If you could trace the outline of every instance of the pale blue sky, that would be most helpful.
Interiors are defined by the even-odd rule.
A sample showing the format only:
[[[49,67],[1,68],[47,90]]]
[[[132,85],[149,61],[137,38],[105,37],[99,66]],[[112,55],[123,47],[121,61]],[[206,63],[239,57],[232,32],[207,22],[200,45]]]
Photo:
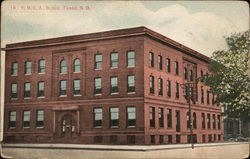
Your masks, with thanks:
[[[7,1],[2,4],[1,43],[1,47],[5,47],[5,44],[10,43],[48,38],[88,33],[139,26],[145,26],[168,37],[208,56],[214,51],[226,48],[224,37],[232,33],[245,31],[249,29],[249,7],[246,2],[232,1],[210,1],[206,2],[188,1],[107,1],[105,2],[95,1],[12,1]],[[64,7],[76,7],[78,10],[65,10]],[[88,6],[91,10],[80,10],[81,5],[83,7]],[[21,9],[28,6],[37,8],[31,10]],[[57,8],[57,10],[46,9],[46,7],[53,8]],[[38,10],[41,5],[42,10]],[[15,6],[15,10],[11,9]]]

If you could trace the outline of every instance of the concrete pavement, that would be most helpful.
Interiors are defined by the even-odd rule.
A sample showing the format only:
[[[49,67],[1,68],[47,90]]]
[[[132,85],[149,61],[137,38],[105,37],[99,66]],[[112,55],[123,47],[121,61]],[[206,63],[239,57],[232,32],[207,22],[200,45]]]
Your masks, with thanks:
[[[113,145],[91,145],[69,144],[3,144],[3,154],[16,158],[21,159],[107,159],[131,159],[135,158],[144,159],[152,158],[157,159],[173,158],[177,159],[182,158],[188,159],[191,158],[203,159],[201,158],[236,158],[247,158],[249,155],[249,142],[230,142],[226,143],[217,143],[199,144],[195,144],[195,148],[191,150],[191,145],[189,144],[162,145],[142,146]]]

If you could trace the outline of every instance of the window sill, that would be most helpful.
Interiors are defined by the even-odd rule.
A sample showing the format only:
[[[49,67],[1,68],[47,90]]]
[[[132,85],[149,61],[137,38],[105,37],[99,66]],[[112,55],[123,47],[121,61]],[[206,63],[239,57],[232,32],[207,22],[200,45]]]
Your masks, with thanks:
[[[24,99],[31,99],[31,97],[24,97]]]
[[[94,96],[101,96],[103,94],[94,94]]]
[[[11,98],[11,100],[17,100],[19,98]]]
[[[117,69],[119,67],[110,67],[110,69]]]
[[[60,75],[66,75],[68,73],[60,73]]]
[[[75,73],[81,73],[81,71],[77,72],[72,72]]]
[[[97,71],[99,70],[102,70],[102,68],[97,68],[99,69],[93,69]]]
[[[103,128],[101,127],[103,126],[97,126],[93,128],[99,129]]]
[[[110,128],[114,129],[118,129],[120,127],[118,126],[111,126]]]
[[[15,130],[17,128],[15,127],[9,127],[10,130]]]
[[[135,92],[129,92],[126,94],[135,94]]]
[[[127,66],[127,68],[135,68],[135,66]]]
[[[67,95],[61,95],[58,97],[67,97]]]
[[[118,93],[112,93],[109,95],[118,95],[120,93],[116,92]]]
[[[78,95],[72,95],[75,97],[83,96],[80,94],[76,94]]]
[[[45,98],[45,96],[38,96],[40,97],[36,97],[39,98]]]
[[[136,126],[127,126],[127,128],[136,128]]]
[[[19,76],[16,74],[12,74],[10,75],[14,77],[15,76]]]
[[[23,129],[30,129],[30,127],[23,127]]]
[[[45,72],[41,72],[43,73],[37,73],[40,75],[45,74]]]
[[[35,127],[38,129],[43,129],[45,127]]]
[[[32,75],[30,74],[23,74],[26,75]]]

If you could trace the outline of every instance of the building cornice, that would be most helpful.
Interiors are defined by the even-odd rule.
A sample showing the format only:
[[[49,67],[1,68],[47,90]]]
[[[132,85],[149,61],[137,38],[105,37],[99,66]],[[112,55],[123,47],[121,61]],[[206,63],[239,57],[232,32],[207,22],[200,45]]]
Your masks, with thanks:
[[[136,36],[140,36],[144,35],[155,40],[165,44],[178,50],[186,54],[199,59],[203,61],[208,62],[210,61],[210,58],[198,52],[179,43],[158,33],[143,26],[139,27],[116,30],[101,32],[92,33],[79,35],[67,36],[55,38],[46,39],[40,40],[36,40],[24,42],[8,44],[5,46],[7,47],[2,50],[8,51],[13,50],[24,49],[35,48],[44,47],[57,46],[61,45],[79,43],[95,41],[112,39],[130,37]]]

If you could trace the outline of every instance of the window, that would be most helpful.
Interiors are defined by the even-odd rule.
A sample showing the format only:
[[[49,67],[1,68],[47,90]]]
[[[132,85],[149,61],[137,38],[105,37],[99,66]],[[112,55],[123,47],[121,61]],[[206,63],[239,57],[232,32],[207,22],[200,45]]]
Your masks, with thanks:
[[[168,57],[166,60],[166,70],[167,72],[171,72],[171,61]]]
[[[155,108],[154,107],[150,107],[149,111],[150,121],[150,127],[153,128],[155,127]]]
[[[163,108],[159,108],[158,111],[159,125],[160,128],[163,128],[164,126],[164,109]]]
[[[188,68],[184,67],[184,79],[187,80],[187,69]]]
[[[180,125],[181,127],[180,123],[181,125],[180,118],[180,111],[178,110],[176,110],[176,131],[179,132],[180,132]]]
[[[208,89],[207,92],[207,104],[210,104],[210,97],[209,93],[210,93]]]
[[[67,81],[65,80],[61,80],[60,83],[60,96],[66,96],[67,94]]]
[[[45,60],[42,59],[38,61],[38,73],[44,73],[45,71]]]
[[[175,94],[176,98],[179,98],[179,83],[176,82],[175,85]]]
[[[221,141],[221,136],[222,135],[218,134],[218,141]]]
[[[127,92],[135,92],[135,76],[133,75],[128,75],[127,78],[127,83],[128,81],[127,86]]]
[[[38,127],[39,128],[44,127],[44,111],[42,110],[37,110],[36,115],[36,127]]]
[[[202,136],[202,143],[205,143],[206,141],[206,135],[204,133]]]
[[[213,129],[216,129],[216,121],[215,117],[216,119],[215,114],[212,115],[212,121],[213,119],[212,123],[213,121]]]
[[[176,143],[180,143],[181,142],[181,138],[180,135],[176,135]]]
[[[111,53],[110,56],[110,67],[113,68],[118,68],[118,53]]]
[[[9,128],[16,128],[16,111],[10,111],[9,116]]]
[[[212,94],[212,105],[216,104],[215,103],[215,96],[216,95]]]
[[[170,109],[168,109],[167,114],[167,124],[168,128],[172,128],[172,110]]]
[[[61,60],[60,65],[60,73],[67,73],[67,65],[66,60]]]
[[[216,134],[214,134],[214,142],[216,142]]]
[[[171,97],[171,81],[169,80],[167,80],[167,88],[166,86],[167,90],[167,96],[170,97]]]
[[[168,135],[168,143],[172,143],[172,135]]]
[[[102,78],[98,77],[99,78],[95,78],[94,81],[94,94],[102,94]]]
[[[205,129],[205,115],[206,114],[202,113],[202,129]]]
[[[135,65],[135,52],[133,51],[128,51],[127,54],[127,67],[134,67]]]
[[[32,62],[30,61],[26,61],[25,64],[25,74],[31,74],[31,70]]]
[[[149,79],[150,83],[150,93],[154,94],[154,76],[150,76],[150,81]]]
[[[175,75],[179,75],[179,64],[176,60],[175,62],[175,66],[174,64],[175,68]]]
[[[111,95],[113,93],[118,93],[119,92],[118,87],[118,77],[111,77],[110,80],[110,85],[111,83],[110,87],[110,91]]]
[[[162,78],[159,78],[158,81],[158,95],[161,96],[163,95],[163,82]]]
[[[24,83],[24,98],[29,98],[30,96],[30,91],[31,87],[30,89],[31,85],[30,83]]]
[[[202,87],[201,89],[201,102],[203,105],[204,101],[204,91]]]
[[[161,135],[159,137],[159,143],[162,144],[164,143],[164,137],[165,136]]]
[[[80,85],[81,81],[80,79],[75,79],[73,85],[74,88],[73,93],[75,95],[80,95],[81,93],[80,89],[81,87],[80,88],[81,84]]]
[[[220,131],[221,127],[220,120],[220,115],[217,115],[217,122],[218,128]]]
[[[150,135],[151,144],[155,144],[155,135]]]
[[[23,128],[29,128],[30,126],[30,111],[23,111]]]
[[[158,55],[158,69],[161,70],[162,70],[162,56],[160,55]]]
[[[94,127],[102,127],[102,120],[103,116],[102,112],[102,108],[94,108]]]
[[[135,144],[136,142],[136,138],[135,140],[136,136],[134,135],[128,135],[127,138],[127,143],[130,144]]]
[[[95,69],[102,69],[102,54],[96,54],[95,57]]]
[[[103,138],[101,137],[103,136],[94,136],[94,143],[102,143]]]
[[[73,72],[80,72],[80,60],[79,59],[75,59],[74,62]]]
[[[136,125],[136,107],[127,107],[127,126],[130,127],[135,127]]]
[[[13,62],[12,64],[11,71],[11,75],[17,75],[18,73],[18,63],[17,62]]]
[[[200,72],[200,77],[204,77],[202,76],[204,75],[202,69]],[[201,82],[203,82],[203,79],[201,79]]]
[[[119,108],[115,107],[111,108],[110,109],[110,125],[111,129],[113,127],[118,127],[119,125]]]
[[[154,67],[154,53],[150,52],[149,55],[149,65],[150,67]]]
[[[207,114],[207,128],[210,129],[212,127],[210,126],[211,124],[210,114]]]
[[[115,143],[119,140],[118,139],[117,135],[111,135],[110,138],[110,143]]]
[[[193,128],[196,129],[197,128],[197,124],[196,113],[194,111],[193,116]]]
[[[190,112],[188,110],[187,115],[187,128],[190,129],[191,128],[190,117]]]
[[[17,88],[17,84],[16,83],[12,83],[11,86],[11,98],[15,98],[14,99],[18,97]]]
[[[190,70],[190,75],[189,73],[190,79],[190,81],[193,81],[193,72],[194,71]]]
[[[38,89],[37,96],[40,97],[44,97],[45,95],[44,91],[45,83],[46,82],[41,81],[39,82],[38,83]]]
[[[207,142],[212,142],[212,135],[210,134],[207,136],[209,137],[209,141]]]

